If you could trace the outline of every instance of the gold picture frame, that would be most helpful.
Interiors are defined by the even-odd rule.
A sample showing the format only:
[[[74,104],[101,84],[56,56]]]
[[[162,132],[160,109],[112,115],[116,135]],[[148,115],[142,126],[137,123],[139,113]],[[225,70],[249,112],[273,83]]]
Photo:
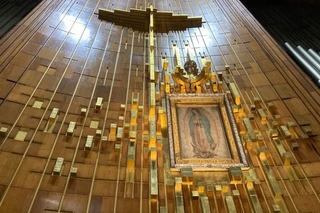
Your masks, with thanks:
[[[168,128],[168,132],[170,156],[170,165],[172,170],[187,167],[200,170],[215,169],[227,169],[231,167],[248,167],[248,165],[243,146],[239,135],[230,104],[227,98],[226,94],[218,93],[220,94],[168,94],[166,97],[167,102]]]

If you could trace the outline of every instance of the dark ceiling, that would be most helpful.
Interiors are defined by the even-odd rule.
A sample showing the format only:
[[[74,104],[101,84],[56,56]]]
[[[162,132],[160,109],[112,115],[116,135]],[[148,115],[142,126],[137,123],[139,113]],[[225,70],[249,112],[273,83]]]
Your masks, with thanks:
[[[257,1],[249,0],[241,0],[242,2],[252,14],[280,45],[284,47],[284,43],[288,42],[295,46],[300,45],[307,49],[311,48],[318,52],[320,51],[320,1],[304,0],[305,1],[289,0],[261,0]]]
[[[35,7],[42,1],[40,0],[0,0],[0,39],[12,28],[21,20]]]

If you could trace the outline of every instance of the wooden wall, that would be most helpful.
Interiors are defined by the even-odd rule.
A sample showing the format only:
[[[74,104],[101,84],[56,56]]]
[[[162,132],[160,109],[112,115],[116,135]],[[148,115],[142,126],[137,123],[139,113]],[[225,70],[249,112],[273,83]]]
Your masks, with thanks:
[[[180,207],[186,212],[203,212],[200,199],[192,197],[192,191],[199,191],[201,196],[208,199],[208,213],[225,213],[234,206],[237,212],[272,212],[277,208],[284,212],[313,212],[320,208],[320,169],[320,91],[238,0],[151,1],[156,9],[203,17],[203,27],[180,32],[171,32],[167,34],[157,34],[155,41],[155,64],[163,77],[162,57],[166,56],[169,62],[169,70],[174,70],[173,42],[178,46],[182,61],[186,61],[185,42],[189,41],[194,59],[200,67],[203,56],[212,61],[212,72],[222,74],[224,91],[228,91],[228,82],[234,82],[240,95],[242,114],[235,111],[238,127],[242,132],[241,138],[249,164],[248,170],[241,171],[241,181],[234,182],[228,170],[195,171],[192,176],[193,182],[184,182],[180,189],[173,184],[179,184],[176,177],[184,176],[179,172],[169,170],[168,137],[157,135],[156,159],[158,196],[150,198],[150,167],[147,124],[149,112],[149,82],[146,71],[148,40],[145,34],[98,20],[97,13],[99,7],[111,9],[147,8],[151,3],[146,0],[131,1],[127,0],[43,0],[37,8],[0,40],[0,212],[12,213],[21,212],[111,212],[164,212],[173,213]],[[137,139],[133,147],[127,129],[117,142],[108,134],[114,130],[111,124],[124,125],[130,122],[133,99],[138,99],[139,111],[137,118]],[[257,137],[251,141],[242,119],[249,118],[252,131]],[[77,123],[72,136],[67,135],[68,126],[72,121]],[[95,135],[94,144],[89,148],[85,146],[89,135]],[[55,164],[60,157],[64,159],[62,167],[55,173]],[[273,140],[271,130],[279,130],[278,141]],[[290,135],[282,133],[280,126],[290,127]],[[97,98],[103,98],[101,110],[96,109]],[[266,117],[261,118],[256,107],[265,112]],[[163,78],[159,77],[156,83],[158,91]],[[60,109],[56,116],[51,114],[56,108]],[[166,107],[159,100],[156,107]],[[99,138],[96,130],[101,130],[103,137]],[[230,65],[230,73],[226,72],[225,65]],[[179,191],[184,197],[176,198]],[[132,147],[136,153],[132,159]],[[76,175],[71,171],[78,169]],[[204,92],[213,93],[204,88]]]

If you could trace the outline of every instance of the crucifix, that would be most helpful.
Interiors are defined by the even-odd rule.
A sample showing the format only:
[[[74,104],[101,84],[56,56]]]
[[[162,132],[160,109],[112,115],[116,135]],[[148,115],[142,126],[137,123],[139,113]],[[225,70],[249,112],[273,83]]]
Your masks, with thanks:
[[[184,14],[173,14],[167,11],[157,11],[152,5],[145,10],[135,9],[130,9],[130,11],[121,10],[117,10],[112,11],[104,9],[99,9],[99,19],[114,23],[116,25],[131,28],[136,31],[143,32],[148,32],[149,48],[149,64],[148,66],[149,70],[150,82],[155,82],[154,59],[154,33],[168,33],[171,31],[184,31],[188,28],[202,27],[202,17],[189,17]],[[199,86],[207,82],[211,75],[211,62],[208,60],[204,60],[203,67],[200,73],[196,64],[190,57],[188,44],[186,45],[187,51],[187,60],[184,66],[177,64],[175,69],[172,74],[172,78],[179,88],[183,88],[181,92],[195,92],[196,87],[199,93]],[[179,57],[178,51],[175,44],[174,46],[174,51],[175,57]]]
[[[158,191],[157,170],[157,142],[158,140],[157,133],[163,129],[167,129],[167,114],[162,112],[162,107],[156,107],[156,92],[157,76],[155,71],[154,40],[155,33],[168,33],[171,31],[184,31],[190,28],[200,28],[202,25],[202,17],[189,17],[183,14],[175,14],[165,11],[157,11],[152,5],[145,10],[135,9],[130,9],[130,11],[121,10],[117,10],[112,11],[104,9],[99,9],[99,19],[107,21],[123,27],[127,27],[135,31],[148,33],[148,62],[146,65],[149,75],[149,110],[147,120],[147,133],[146,137],[148,141],[148,149],[150,152],[150,186],[151,202],[157,202]],[[173,93],[206,93],[207,88],[203,88],[203,85],[208,83],[212,76],[211,65],[211,61],[206,59],[205,56],[201,56],[202,68],[203,69],[199,70],[196,63],[192,58],[189,50],[190,48],[189,44],[184,44],[187,52],[186,62],[182,66],[177,44],[173,44],[173,52],[175,59],[173,69],[171,73],[167,72],[168,66],[168,61],[163,56],[163,69],[165,73],[164,84],[166,94]],[[170,77],[176,84],[171,86]],[[216,81],[211,78],[212,84],[216,84]],[[159,118],[161,125],[159,128]],[[158,108],[158,114],[156,111]]]

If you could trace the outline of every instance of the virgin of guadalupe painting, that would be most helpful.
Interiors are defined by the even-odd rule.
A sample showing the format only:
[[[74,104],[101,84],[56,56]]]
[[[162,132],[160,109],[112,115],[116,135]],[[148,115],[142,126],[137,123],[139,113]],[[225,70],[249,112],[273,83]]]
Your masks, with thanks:
[[[208,158],[213,157],[216,155],[214,151],[216,147],[216,143],[213,138],[211,134],[210,127],[210,123],[207,117],[200,112],[200,109],[194,108],[191,109],[192,114],[189,120],[189,127],[191,138],[192,138],[191,142],[192,148],[193,146],[194,157],[201,158]]]
[[[233,112],[226,94],[167,94],[168,135],[170,164],[170,169],[174,171],[183,168],[192,168],[200,171],[205,170],[225,169],[235,167],[247,168],[248,166],[241,139],[239,135],[235,121],[233,117]]]
[[[184,132],[180,136],[180,144],[181,156],[183,159],[190,158],[230,158],[230,153],[225,133],[221,116],[220,117],[219,107],[214,105],[205,106],[189,107],[191,106],[185,107],[181,104],[177,109],[177,113],[179,122],[178,127],[180,132]]]

